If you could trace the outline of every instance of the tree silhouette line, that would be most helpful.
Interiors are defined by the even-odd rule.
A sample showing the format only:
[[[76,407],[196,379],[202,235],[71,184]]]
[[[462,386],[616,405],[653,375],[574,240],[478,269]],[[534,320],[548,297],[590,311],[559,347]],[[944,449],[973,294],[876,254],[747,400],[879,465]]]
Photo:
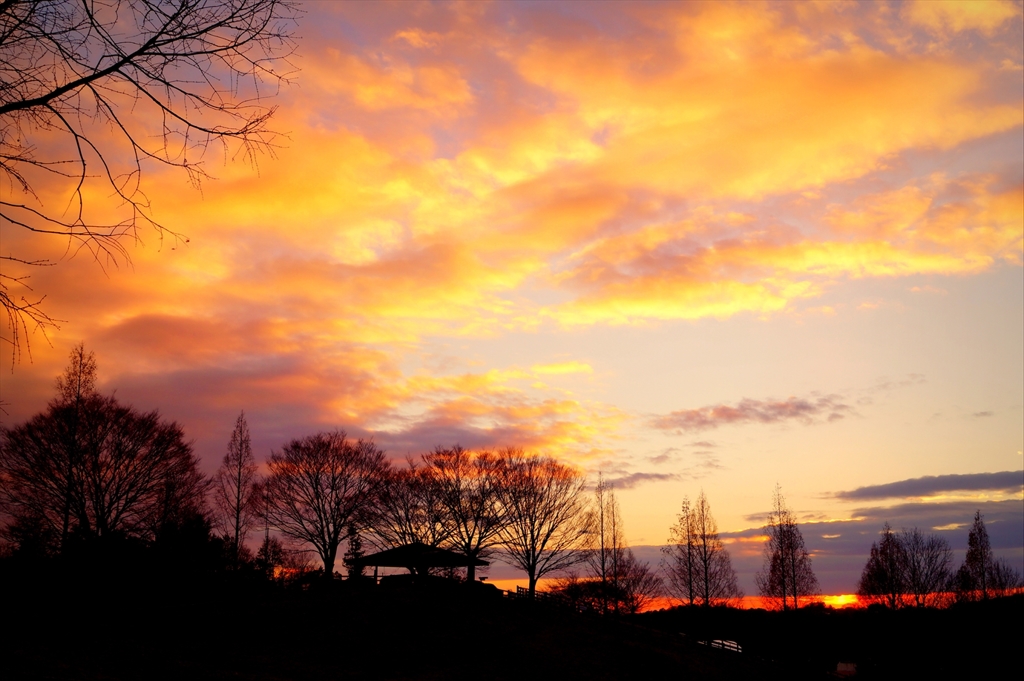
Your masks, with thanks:
[[[963,563],[954,572],[952,551],[946,539],[933,535],[926,535],[917,528],[894,532],[888,522],[884,524],[880,539],[873,543],[868,561],[864,568],[858,587],[858,596],[869,602],[882,604],[892,609],[942,605],[952,602],[983,600],[1012,593],[1024,586],[1020,574],[1003,559],[994,557],[982,514],[977,510],[968,534],[968,546]]]
[[[548,590],[575,609],[606,614],[637,613],[663,595],[687,606],[710,607],[733,603],[743,595],[705,494],[684,501],[664,550],[660,572],[635,556],[627,543],[614,487],[600,477],[591,491],[582,472],[549,456],[530,454],[512,446],[494,451],[470,451],[459,446],[443,447],[396,465],[371,440],[350,438],[340,429],[294,439],[270,454],[262,472],[253,454],[245,413],[239,413],[220,467],[211,478],[204,475],[180,425],[163,421],[157,412],[142,413],[96,391],[96,359],[80,345],[75,348],[46,411],[15,427],[0,429],[0,500],[6,553],[17,556],[64,557],[82,549],[123,542],[150,549],[192,537],[193,544],[216,543],[223,570],[256,572],[270,579],[291,574],[335,578],[341,547],[348,549],[341,558],[350,579],[362,576],[366,546],[379,550],[415,544],[451,550],[466,557],[465,581],[476,581],[475,561],[495,557],[525,572],[531,599],[542,577],[563,574]],[[952,570],[952,553],[946,540],[913,529],[894,533],[887,523],[864,568],[858,592],[862,599],[895,608],[933,605],[1005,594],[1021,586],[1021,576],[1002,559],[994,559],[980,512],[969,532],[967,558],[957,571]],[[796,609],[821,593],[809,553],[794,515],[777,486],[766,522],[763,566],[754,578],[764,605],[771,609]],[[262,543],[254,554],[246,545],[256,528],[263,529]],[[307,554],[315,553],[323,567],[315,571]]]

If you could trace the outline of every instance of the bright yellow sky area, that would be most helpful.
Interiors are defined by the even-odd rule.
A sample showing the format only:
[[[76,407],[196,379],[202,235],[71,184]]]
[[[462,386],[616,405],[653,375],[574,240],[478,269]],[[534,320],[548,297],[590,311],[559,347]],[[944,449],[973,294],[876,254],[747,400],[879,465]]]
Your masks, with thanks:
[[[32,275],[60,329],[31,339],[31,356],[2,378],[7,422],[16,423],[42,408],[73,344],[96,350],[103,388],[182,422],[210,470],[217,466],[238,411],[244,409],[261,456],[293,437],[329,427],[372,437],[398,459],[456,441],[469,448],[515,445],[556,455],[617,482],[628,536],[634,544],[662,544],[683,496],[706,492],[723,531],[756,529],[777,482],[806,522],[871,517],[833,493],[924,476],[971,475],[1021,469],[1024,425],[1024,291],[1024,70],[1021,2],[746,3],[311,3],[304,6],[294,82],[277,96],[274,128],[289,134],[284,146],[257,168],[211,153],[202,193],[171,169],[146,168],[145,187],[159,221],[190,239],[175,246],[149,234],[129,249],[134,266],[101,269],[82,255]],[[64,244],[31,239],[3,225],[4,250],[61,258]],[[971,499],[1016,499],[1018,491],[980,490]],[[945,510],[941,489],[927,502]],[[953,523],[936,510],[935,527]],[[833,593],[856,589],[839,579]]]

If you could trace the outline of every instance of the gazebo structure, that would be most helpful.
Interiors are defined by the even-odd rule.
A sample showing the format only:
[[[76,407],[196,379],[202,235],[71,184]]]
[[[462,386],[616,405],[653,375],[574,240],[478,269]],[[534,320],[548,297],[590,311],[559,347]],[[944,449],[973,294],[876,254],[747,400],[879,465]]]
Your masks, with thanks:
[[[379,567],[395,567],[408,569],[413,575],[425,575],[430,568],[449,568],[490,565],[487,561],[470,558],[462,554],[436,547],[432,547],[418,542],[371,554],[351,561],[352,566],[374,567],[374,577]]]

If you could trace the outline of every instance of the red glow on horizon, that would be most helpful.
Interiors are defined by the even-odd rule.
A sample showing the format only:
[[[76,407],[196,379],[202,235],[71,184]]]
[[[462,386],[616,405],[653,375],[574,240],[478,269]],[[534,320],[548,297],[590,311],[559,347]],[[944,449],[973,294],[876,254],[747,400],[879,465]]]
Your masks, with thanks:
[[[822,603],[827,607],[838,609],[865,607],[856,594],[831,594],[809,598],[801,604],[801,608],[814,603]],[[746,596],[729,602],[731,606],[741,609],[770,609],[760,596]],[[669,597],[658,597],[650,602],[642,611],[647,612],[671,608],[681,605],[680,600]]]

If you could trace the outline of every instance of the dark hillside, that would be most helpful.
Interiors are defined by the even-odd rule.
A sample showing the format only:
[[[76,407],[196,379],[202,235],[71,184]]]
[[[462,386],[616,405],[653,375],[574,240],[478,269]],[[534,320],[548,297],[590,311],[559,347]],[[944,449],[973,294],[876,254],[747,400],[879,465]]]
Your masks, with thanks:
[[[762,610],[713,609],[710,613],[684,607],[635,616],[634,622],[666,632],[684,633],[693,638],[735,640],[743,646],[744,654],[776,661],[786,667],[810,673],[836,672],[838,662],[856,663],[857,678],[882,679],[911,678],[998,678],[1019,665],[1021,623],[1024,619],[1024,593],[1009,597],[956,605],[947,609],[907,609],[892,611],[879,607],[837,610],[820,607],[808,607],[796,612],[769,612]]]
[[[608,618],[588,617],[534,603],[460,589],[406,590],[371,586],[360,590],[335,582],[329,589],[287,590],[223,583],[158,590],[137,581],[110,580],[107,585],[36,584],[6,585],[2,655],[5,679],[111,680],[134,679],[224,679],[262,681],[317,679],[578,679],[677,678],[794,678],[781,667],[735,653],[708,649],[676,634],[666,634]]]

